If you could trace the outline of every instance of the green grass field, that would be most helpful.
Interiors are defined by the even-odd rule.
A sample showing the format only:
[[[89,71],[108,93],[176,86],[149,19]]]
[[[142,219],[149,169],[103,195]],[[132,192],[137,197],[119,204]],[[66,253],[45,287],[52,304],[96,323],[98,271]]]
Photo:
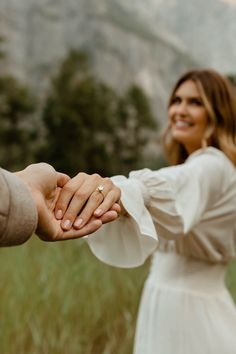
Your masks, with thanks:
[[[131,354],[136,317],[142,286],[148,270],[148,264],[136,269],[126,270],[116,269],[102,264],[91,254],[86,244],[81,240],[50,244],[42,242],[35,237],[23,246],[1,249],[0,264],[1,269],[0,296],[0,354],[127,354]],[[227,284],[236,300],[236,262],[229,267],[227,278]]]

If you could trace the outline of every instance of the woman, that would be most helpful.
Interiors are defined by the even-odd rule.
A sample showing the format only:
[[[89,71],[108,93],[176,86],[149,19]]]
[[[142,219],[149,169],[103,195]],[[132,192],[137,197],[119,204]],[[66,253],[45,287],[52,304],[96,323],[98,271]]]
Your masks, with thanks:
[[[236,354],[236,309],[224,283],[225,267],[236,253],[236,95],[230,83],[215,71],[209,70],[194,70],[183,75],[176,84],[170,98],[168,109],[168,126],[164,135],[164,146],[170,162],[173,166],[154,171],[147,169],[131,172],[128,179],[122,176],[112,177],[113,183],[121,189],[121,198],[123,214],[116,222],[109,224],[87,239],[91,249],[98,258],[109,264],[122,267],[131,267],[141,265],[148,256],[152,254],[152,266],[144,288],[138,319],[134,349],[134,354]],[[103,202],[93,215],[99,215],[113,203],[111,188]],[[63,211],[67,206],[62,192],[59,203],[60,207]],[[79,224],[85,222],[90,215],[86,210],[87,215],[80,213]]]

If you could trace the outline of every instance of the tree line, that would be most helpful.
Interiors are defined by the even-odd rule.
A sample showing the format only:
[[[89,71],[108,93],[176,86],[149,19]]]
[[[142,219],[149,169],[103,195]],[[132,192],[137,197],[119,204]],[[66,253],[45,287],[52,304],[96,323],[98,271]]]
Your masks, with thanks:
[[[65,172],[72,176],[81,171],[89,173],[97,172],[104,176],[119,174],[127,175],[129,171],[144,167],[158,168],[164,163],[158,152],[154,153],[147,149],[151,138],[158,133],[157,119],[153,115],[148,98],[140,87],[132,85],[121,95],[94,75],[92,69],[88,55],[82,51],[71,50],[59,66],[56,74],[50,78],[50,88],[43,102],[43,106],[39,106],[39,100],[28,87],[12,76],[0,71],[0,166],[12,171],[20,169],[33,162],[45,161],[53,165],[57,170]],[[0,36],[0,65],[5,56],[4,52],[1,48],[3,40]],[[228,76],[236,86],[236,75],[232,74]]]
[[[0,163],[2,167],[12,170],[20,169],[32,162],[45,161],[50,163],[57,169],[73,175],[81,171],[92,173],[97,172],[103,175],[126,174],[131,170],[145,166],[149,162],[154,163],[158,160],[157,156],[153,157],[147,151],[150,135],[157,131],[157,121],[152,112],[149,101],[142,89],[135,85],[131,86],[121,95],[99,79],[93,74],[88,55],[84,52],[72,50],[62,62],[56,74],[50,80],[50,89],[40,110],[37,98],[26,86],[10,75],[0,73]],[[4,53],[0,51],[0,57],[4,58]]]

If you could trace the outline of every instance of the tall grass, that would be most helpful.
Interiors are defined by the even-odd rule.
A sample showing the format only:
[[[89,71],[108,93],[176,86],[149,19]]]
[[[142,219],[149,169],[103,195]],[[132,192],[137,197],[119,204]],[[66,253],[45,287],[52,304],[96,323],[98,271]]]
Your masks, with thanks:
[[[143,281],[146,275],[147,267],[129,270],[116,269],[105,265],[95,259],[84,242],[80,240],[60,243],[46,244],[34,238],[23,246],[5,249],[1,249],[0,264],[1,269],[0,280],[0,353],[7,354],[103,354],[131,354],[132,346],[136,312]]]
[[[35,237],[23,246],[11,248],[1,249],[0,262],[0,353],[5,354],[122,354],[132,354],[132,346],[137,310],[142,286],[148,270],[148,264],[136,269],[128,270],[116,269],[105,265],[98,261],[90,252],[86,244],[82,240],[50,244],[43,243]],[[234,277],[236,273],[236,264],[232,264],[229,270],[227,280],[230,288],[236,300],[236,283]]]

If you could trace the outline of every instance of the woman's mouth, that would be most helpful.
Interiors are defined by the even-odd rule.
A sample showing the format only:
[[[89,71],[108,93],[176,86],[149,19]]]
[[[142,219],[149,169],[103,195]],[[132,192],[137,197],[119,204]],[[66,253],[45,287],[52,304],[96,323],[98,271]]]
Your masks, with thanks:
[[[190,127],[194,126],[194,123],[187,121],[178,120],[174,122],[175,127],[180,128]]]

